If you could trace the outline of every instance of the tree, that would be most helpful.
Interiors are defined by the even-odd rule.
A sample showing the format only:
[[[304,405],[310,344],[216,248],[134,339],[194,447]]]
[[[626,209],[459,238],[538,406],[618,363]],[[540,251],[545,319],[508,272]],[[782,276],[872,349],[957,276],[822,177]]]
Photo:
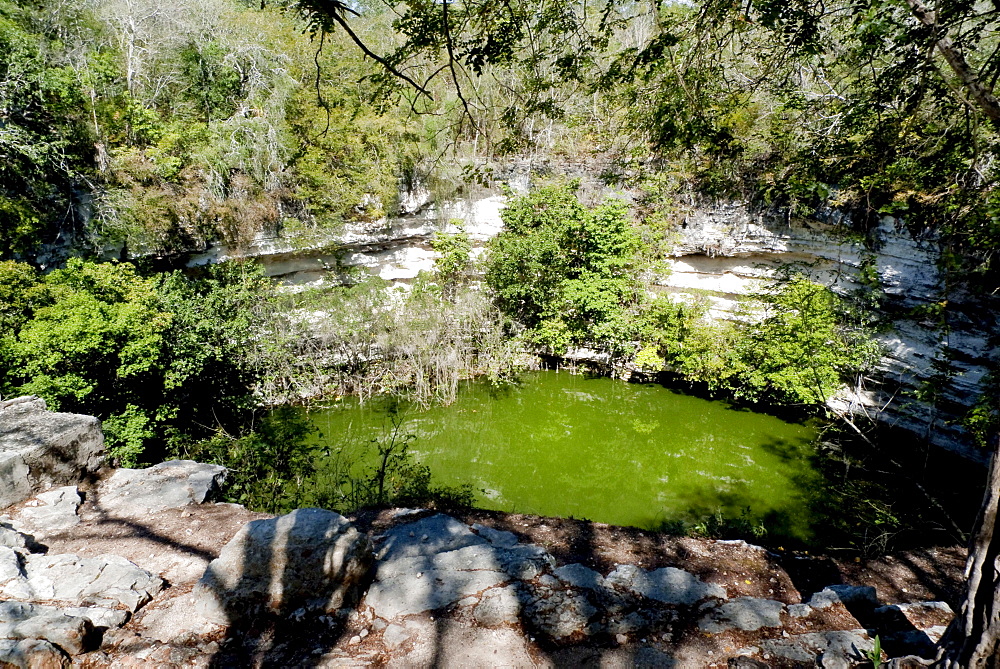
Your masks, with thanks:
[[[640,301],[636,262],[639,240],[628,217],[627,207],[621,201],[610,200],[592,209],[582,204],[576,196],[577,183],[541,187],[522,197],[513,199],[502,213],[505,229],[490,242],[486,274],[486,281],[500,309],[529,328],[529,337],[550,352],[560,354],[573,344],[598,343],[616,352],[632,338],[630,311]]]
[[[990,463],[985,496],[969,544],[969,554],[966,566],[967,589],[957,615],[941,640],[941,653],[937,659],[938,665],[946,669],[962,669],[975,668],[994,669],[1000,665],[1000,570],[997,565],[1000,558],[1000,534],[997,527],[998,513],[1000,509],[1000,437],[997,437]]]

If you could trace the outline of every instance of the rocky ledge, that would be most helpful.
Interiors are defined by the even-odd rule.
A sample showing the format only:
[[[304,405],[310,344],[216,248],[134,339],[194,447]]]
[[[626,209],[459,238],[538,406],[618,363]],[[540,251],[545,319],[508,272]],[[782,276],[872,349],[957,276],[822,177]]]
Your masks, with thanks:
[[[961,556],[946,552],[919,565],[911,554],[888,570],[889,561],[823,571],[808,555],[787,556],[739,541],[694,540],[577,521],[466,511],[448,515],[420,509],[395,509],[346,518],[322,509],[300,509],[277,518],[210,501],[225,473],[221,467],[186,461],[165,462],[149,469],[94,470],[102,455],[92,420],[47,412],[37,400],[0,405],[0,452],[25,464],[0,471],[2,490],[29,490],[0,516],[0,667],[177,666],[618,666],[852,667],[864,663],[877,633],[889,653],[922,652],[939,638],[953,613],[947,602],[927,601],[960,581]],[[44,456],[44,444],[58,444],[59,476]],[[828,588],[818,583],[816,573],[830,578]],[[9,437],[29,429],[32,439]]]

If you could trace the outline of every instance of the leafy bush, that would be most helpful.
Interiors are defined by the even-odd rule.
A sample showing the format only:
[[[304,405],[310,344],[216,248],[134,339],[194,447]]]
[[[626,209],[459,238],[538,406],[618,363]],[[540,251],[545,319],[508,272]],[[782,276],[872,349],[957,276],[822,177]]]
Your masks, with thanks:
[[[635,263],[639,240],[628,217],[627,207],[623,202],[612,200],[592,209],[583,205],[576,196],[577,182],[567,184],[543,186],[524,196],[512,199],[502,214],[505,229],[490,242],[486,273],[486,281],[500,310],[527,326],[527,339],[552,353],[561,354],[571,345],[593,341],[620,352],[631,339],[630,314],[638,302],[640,287]]]
[[[314,470],[314,447],[309,444],[307,437],[315,428],[295,407],[283,406],[265,416],[257,429],[251,430],[241,436],[234,436],[221,430],[209,439],[185,443],[175,443],[173,450],[175,456],[222,465],[228,468],[223,494],[226,500],[244,505],[253,510],[274,513],[285,511],[298,507],[305,491],[304,485]]]
[[[240,424],[254,411],[253,388],[265,369],[273,368],[282,351],[281,343],[261,338],[271,301],[270,287],[258,270],[229,264],[213,267],[198,279],[177,272],[144,279],[131,264],[94,263],[73,259],[65,267],[42,276],[23,263],[0,263],[0,319],[5,327],[0,338],[0,393],[39,394],[55,410],[86,413],[101,417],[112,457],[123,464],[136,465],[145,457],[162,456],[166,440],[184,435],[208,435],[220,426],[238,433]]]

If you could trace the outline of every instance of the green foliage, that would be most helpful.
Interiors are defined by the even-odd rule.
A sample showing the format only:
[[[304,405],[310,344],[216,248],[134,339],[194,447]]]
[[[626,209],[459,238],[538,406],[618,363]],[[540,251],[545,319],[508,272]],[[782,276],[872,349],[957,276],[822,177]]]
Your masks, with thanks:
[[[853,325],[847,302],[828,289],[801,277],[790,277],[744,306],[743,320],[732,324],[704,322],[704,305],[682,303],[661,296],[650,303],[640,315],[638,333],[644,346],[636,360],[638,366],[659,369],[654,363],[661,359],[663,367],[690,382],[702,384],[709,390],[744,402],[783,405],[820,406],[841,387],[845,381],[878,361],[879,350],[863,328]]]
[[[866,651],[866,657],[872,664],[875,669],[879,669],[882,665],[882,652],[883,654],[881,643],[880,636],[876,635],[874,639],[872,648]]]
[[[451,486],[436,486],[432,484],[430,468],[416,461],[409,449],[416,436],[405,431],[405,412],[397,400],[392,400],[387,408],[388,421],[383,435],[372,439],[367,450],[371,457],[362,452],[354,453],[362,460],[373,464],[362,466],[357,462],[340,463],[331,470],[317,472],[307,485],[305,499],[309,504],[348,512],[363,508],[393,506],[417,506],[435,508],[469,507],[474,503],[474,493],[471,485]]]
[[[27,264],[0,262],[0,316],[5,326],[0,337],[0,393],[39,394],[54,409],[95,415],[104,420],[104,432],[113,458],[129,465],[163,454],[165,439],[208,433],[219,427],[235,431],[256,405],[251,392],[266,368],[276,368],[284,349],[279,341],[260,340],[272,301],[269,285],[258,270],[233,264],[214,267],[199,279],[172,272],[156,278],[143,278],[130,264],[94,263],[73,259],[63,268],[40,277]]]
[[[527,338],[553,353],[563,353],[569,345],[594,342],[616,351],[623,350],[630,338],[630,312],[639,300],[639,286],[635,264],[639,243],[623,202],[612,200],[590,210],[576,198],[576,184],[543,186],[522,197],[513,199],[503,213],[505,230],[490,242],[485,279],[500,310],[527,326]]]
[[[743,508],[738,517],[727,516],[720,510],[706,517],[687,525],[682,533],[691,536],[707,538],[732,539],[741,539],[752,542],[759,542],[767,536],[767,530],[763,521],[753,517],[750,507]]]
[[[72,259],[65,269],[54,271],[42,279],[46,298],[18,328],[11,350],[16,365],[7,374],[7,383],[21,393],[39,394],[55,408],[68,411],[88,410],[107,417],[136,399],[159,372],[158,362],[165,345],[165,335],[170,326],[170,315],[160,310],[153,282],[138,276],[131,265],[94,264]]]
[[[53,238],[55,226],[73,221],[73,208],[79,205],[78,190],[89,161],[89,138],[81,119],[84,107],[82,94],[71,69],[51,62],[45,56],[50,40],[26,28],[32,13],[7,2],[0,3],[0,116],[4,120],[0,137],[0,258],[31,250],[43,239]]]
[[[226,500],[244,505],[253,510],[274,513],[290,510],[299,506],[304,491],[304,485],[314,470],[314,450],[307,438],[314,430],[312,424],[295,407],[283,406],[266,415],[257,428],[237,438],[221,431],[211,438],[193,443],[175,445],[175,456],[226,466],[228,470],[223,493]]]
[[[962,419],[962,425],[971,435],[976,445],[986,450],[993,449],[1000,427],[1000,375],[994,368],[984,378],[982,382],[983,391],[972,406],[965,414]]]
[[[440,255],[435,259],[434,264],[436,279],[440,284],[447,299],[453,299],[456,290],[466,280],[466,276],[471,268],[471,253],[472,247],[469,235],[459,226],[459,232],[452,234],[448,234],[441,232],[436,232],[431,242],[432,249]]]
[[[736,350],[735,358],[739,363],[737,397],[781,404],[822,404],[842,385],[842,379],[854,372],[869,368],[877,361],[879,351],[870,341],[857,337],[842,326],[842,301],[829,289],[798,276],[758,299],[763,308],[763,317],[744,329]]]

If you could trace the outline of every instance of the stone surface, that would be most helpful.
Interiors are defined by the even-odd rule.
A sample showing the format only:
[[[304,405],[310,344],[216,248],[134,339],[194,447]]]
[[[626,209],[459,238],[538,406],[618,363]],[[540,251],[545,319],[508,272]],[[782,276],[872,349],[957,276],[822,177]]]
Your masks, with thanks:
[[[70,659],[49,642],[41,640],[6,640],[0,639],[0,667],[13,667],[19,669],[60,669],[70,666]]]
[[[589,625],[599,611],[583,596],[575,592],[558,590],[550,593],[540,593],[525,604],[525,615],[533,628],[557,641],[573,637],[587,636],[598,631],[598,627]]]
[[[369,589],[365,602],[372,607],[377,616],[388,619],[439,609],[504,582],[509,578],[502,568],[493,550],[489,546],[473,545],[440,553],[397,558],[380,564],[375,581]],[[404,550],[396,554],[411,553]]]
[[[718,633],[734,629],[746,631],[753,631],[765,627],[779,627],[781,623],[781,613],[785,610],[785,606],[780,602],[773,600],[750,597],[741,597],[708,609],[704,616],[700,619],[698,625],[701,630],[711,633]]]
[[[872,649],[873,643],[864,630],[853,631],[829,631],[796,635],[787,638],[764,640],[758,643],[761,651],[789,660],[804,662],[815,662],[821,667],[851,667],[854,663],[865,660],[865,653]]]
[[[875,588],[866,586],[833,585],[813,594],[808,603],[813,608],[824,609],[836,603],[841,603],[848,608],[859,607],[873,609],[879,605]]]
[[[475,606],[473,613],[473,617],[477,624],[487,627],[494,627],[504,624],[514,624],[520,619],[522,611],[522,605],[517,591],[510,586],[493,588],[486,591]]]
[[[80,519],[77,512],[82,500],[76,486],[64,486],[36,495],[37,505],[24,507],[16,517],[18,525],[28,530],[45,534],[66,530],[80,523]]]
[[[472,525],[472,529],[481,537],[485,539],[494,546],[502,548],[513,548],[518,542],[517,536],[510,532],[497,530],[477,523]]]
[[[503,628],[493,629],[476,627],[452,620],[441,620],[430,623],[409,623],[405,629],[407,635],[396,647],[396,652],[389,657],[386,667],[533,667],[539,665],[530,654],[528,640],[518,631]]]
[[[606,586],[604,577],[597,572],[581,564],[575,563],[560,567],[554,570],[554,575],[569,586],[588,589],[598,591],[603,590]]]
[[[672,567],[663,568],[648,572],[634,565],[620,565],[605,578],[605,585],[616,587],[644,598],[675,605],[691,605],[708,598],[726,599],[727,595],[721,586],[714,584],[706,584],[688,572]]]
[[[94,558],[87,558],[69,554],[46,555],[32,554],[18,557],[11,549],[0,548],[0,596],[21,601],[34,602],[59,601],[75,606],[91,605],[115,608],[122,606],[133,612],[146,603],[163,588],[163,580],[119,556],[107,555]],[[15,562],[10,561],[10,555],[15,555]]]
[[[88,649],[88,645],[94,643],[94,626],[88,618],[69,615],[53,607],[37,606],[20,602],[0,602],[0,639],[38,639],[47,641],[71,655],[77,655]]]
[[[225,476],[226,469],[219,465],[204,464],[185,460],[176,460],[161,463],[146,469],[119,469],[107,480],[102,483],[98,490],[96,503],[101,510],[112,511],[118,515],[141,515],[205,502],[218,488]]]
[[[120,627],[126,623],[130,617],[129,612],[119,609],[95,606],[89,606],[85,607],[64,607],[60,609],[65,615],[80,617],[88,619],[95,628],[115,628]]]
[[[905,629],[910,628],[923,629],[935,626],[946,626],[954,616],[954,612],[946,602],[938,601],[925,602],[905,603],[889,605],[877,608],[873,612],[879,622],[880,626],[896,629]]]
[[[387,562],[402,558],[421,556],[460,549],[469,546],[485,544],[485,540],[471,531],[468,526],[449,516],[436,514],[429,517],[395,527],[384,534],[377,556],[380,561]]]
[[[288,514],[272,519],[252,521],[243,527],[222,550],[218,558],[211,562],[195,588],[195,597],[199,613],[221,623],[232,623],[244,617],[264,612],[286,614],[301,607],[333,611],[350,602],[358,586],[367,576],[371,566],[372,554],[369,539],[339,514],[321,509],[299,509]]]
[[[5,547],[13,549],[19,552],[33,552],[40,548],[36,541],[34,536],[17,529],[10,522],[0,521],[0,547]]]
[[[75,484],[101,467],[104,460],[104,441],[99,421],[91,416],[46,411],[44,400],[31,397],[0,401],[0,508],[21,502],[35,493],[54,486]]]

